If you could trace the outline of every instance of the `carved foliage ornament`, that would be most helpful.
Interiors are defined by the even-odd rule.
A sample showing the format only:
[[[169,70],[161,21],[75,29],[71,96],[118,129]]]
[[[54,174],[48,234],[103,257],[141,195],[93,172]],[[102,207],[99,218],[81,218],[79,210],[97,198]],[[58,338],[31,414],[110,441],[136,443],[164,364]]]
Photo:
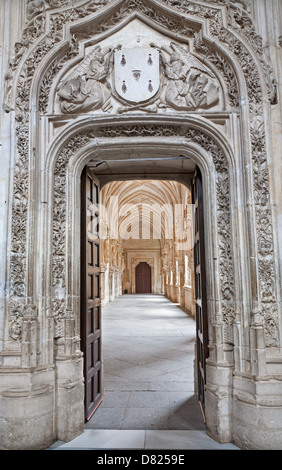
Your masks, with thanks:
[[[267,346],[277,346],[279,342],[278,334],[279,330],[278,325],[278,314],[276,286],[276,279],[273,246],[273,236],[272,217],[270,205],[269,184],[269,180],[265,134],[265,126],[262,107],[263,97],[261,85],[256,65],[245,46],[229,32],[225,31],[224,37],[225,41],[232,52],[237,54],[238,59],[245,77],[246,83],[248,87],[248,95],[250,102],[250,125],[252,152],[253,170],[253,183],[254,187],[258,245],[259,277],[259,284],[262,310],[261,314],[266,333],[266,342]],[[270,328],[269,321],[269,312],[273,312],[273,315]]]

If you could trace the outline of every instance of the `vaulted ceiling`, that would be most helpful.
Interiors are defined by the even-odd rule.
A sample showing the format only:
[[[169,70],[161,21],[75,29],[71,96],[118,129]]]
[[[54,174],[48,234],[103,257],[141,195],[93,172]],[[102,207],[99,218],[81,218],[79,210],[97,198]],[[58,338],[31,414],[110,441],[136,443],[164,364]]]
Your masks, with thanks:
[[[187,187],[180,183],[175,181],[151,180],[136,180],[134,181],[115,181],[104,186],[101,192],[101,203],[107,210],[109,225],[117,224],[121,238],[126,239],[130,237],[137,239],[141,237],[144,239],[151,238],[160,239],[167,235],[173,227],[175,216],[175,207],[177,206],[182,214],[185,206],[190,196],[190,192]]]

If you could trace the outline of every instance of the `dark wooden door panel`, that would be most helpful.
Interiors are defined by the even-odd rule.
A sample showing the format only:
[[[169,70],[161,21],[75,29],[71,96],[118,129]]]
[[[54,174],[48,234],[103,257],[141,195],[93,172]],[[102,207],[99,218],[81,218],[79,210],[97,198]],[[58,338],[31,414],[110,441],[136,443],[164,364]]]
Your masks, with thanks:
[[[151,268],[149,264],[145,262],[140,262],[136,267],[135,271],[135,275],[136,293],[151,293]]]
[[[93,173],[86,167],[83,171],[81,181],[81,336],[82,350],[84,354],[85,399],[85,412],[86,420],[90,419],[94,412],[102,401],[101,380],[101,311],[100,286],[100,252],[99,229],[99,182]]]
[[[192,200],[195,210],[195,234],[194,255],[195,277],[195,290],[196,312],[196,327],[197,333],[196,337],[198,388],[198,397],[204,416],[205,410],[205,395],[206,373],[206,362],[208,355],[208,333],[207,310],[206,278],[205,261],[204,230],[203,196],[202,179],[199,169],[197,168],[194,175],[192,186]]]

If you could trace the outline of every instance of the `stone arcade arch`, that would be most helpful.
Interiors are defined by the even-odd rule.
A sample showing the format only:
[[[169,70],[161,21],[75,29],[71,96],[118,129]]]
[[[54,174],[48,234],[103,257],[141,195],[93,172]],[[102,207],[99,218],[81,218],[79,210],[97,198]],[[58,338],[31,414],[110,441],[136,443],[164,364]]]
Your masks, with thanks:
[[[98,6],[87,0],[69,8],[63,0],[59,9],[48,7],[34,12],[24,32],[22,47],[15,56],[10,72],[16,77],[14,87],[7,76],[5,108],[16,128],[17,159],[13,176],[13,190],[10,217],[8,283],[2,356],[3,362],[0,372],[3,429],[1,448],[44,448],[57,439],[70,440],[84,429],[84,390],[79,331],[79,266],[77,259],[80,243],[80,174],[87,163],[119,159],[121,150],[128,153],[128,162],[136,153],[141,160],[146,155],[167,154],[191,159],[200,167],[203,178],[204,192],[209,339],[210,356],[207,364],[206,405],[207,432],[220,442],[232,441],[245,448],[261,448],[281,445],[281,407],[273,379],[273,362],[281,364],[278,313],[279,294],[275,262],[275,233],[272,222],[267,161],[268,143],[265,134],[264,112],[273,100],[272,90],[265,81],[262,47],[246,12],[241,20],[247,25],[248,39],[236,27],[237,7],[193,2],[181,6],[171,0],[141,0],[102,2]],[[113,109],[99,109],[93,113],[68,106],[68,113],[61,110],[58,89],[72,80],[77,92],[82,91],[75,75],[88,57],[88,50],[100,44],[106,46],[132,36],[132,21],[139,22],[141,40],[146,32],[164,44],[173,41],[182,47],[188,43],[195,57],[205,68],[202,76],[210,85],[211,95],[205,95],[205,106],[201,108],[202,101],[193,104],[175,100],[175,81],[166,89],[167,95],[156,110],[153,99],[144,99],[146,106],[135,106],[115,97]],[[266,436],[261,429],[261,421],[272,430]],[[207,103],[214,99],[215,85],[219,93],[209,110]],[[209,70],[214,78],[210,83],[205,75]],[[276,415],[275,426],[270,426],[274,410]],[[46,21],[34,27],[43,14]],[[63,94],[69,104],[69,87]],[[100,93],[101,105],[107,104]],[[193,76],[190,85],[196,86]],[[178,179],[184,181],[180,171]]]

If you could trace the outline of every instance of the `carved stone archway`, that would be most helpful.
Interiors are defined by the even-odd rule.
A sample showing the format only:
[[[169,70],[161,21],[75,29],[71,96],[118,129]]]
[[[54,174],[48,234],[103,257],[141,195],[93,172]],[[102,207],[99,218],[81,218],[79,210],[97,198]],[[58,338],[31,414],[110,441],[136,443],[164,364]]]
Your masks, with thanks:
[[[192,159],[201,169],[204,180],[207,235],[208,303],[210,354],[207,387],[207,431],[222,443],[232,441],[250,448],[263,447],[265,440],[261,433],[260,418],[270,423],[274,407],[278,417],[282,412],[277,393],[272,386],[272,367],[279,356],[279,292],[275,262],[275,234],[272,221],[266,133],[268,129],[264,116],[275,99],[275,81],[268,80],[272,75],[264,56],[261,41],[248,14],[229,2],[175,2],[171,0],[122,0],[94,2],[87,1],[69,6],[66,0],[55,3],[50,0],[43,6],[28,10],[28,22],[6,76],[6,99],[4,107],[15,129],[14,147],[18,150],[13,176],[12,202],[10,213],[8,284],[6,303],[0,384],[4,405],[2,418],[5,425],[2,448],[43,448],[57,439],[70,440],[83,430],[83,382],[79,332],[79,266],[74,254],[79,248],[78,220],[79,216],[79,182],[82,169],[87,163],[116,158],[121,149],[137,148],[142,154],[166,151]],[[159,94],[157,103],[150,99],[136,108],[123,101],[111,109],[105,95],[107,90],[100,84],[97,108],[81,109],[70,98],[70,80],[79,94],[93,83],[81,83],[73,73],[84,72],[88,60],[96,47],[106,46],[129,33],[132,20],[154,32],[164,65],[166,58],[164,47],[173,42],[205,67],[199,76],[201,83],[196,86],[196,76],[186,76],[190,88],[201,99],[185,102],[177,100],[179,82],[175,79],[168,83],[169,75],[163,72],[163,94]],[[281,425],[271,431],[270,445],[279,444]],[[29,428],[24,439],[21,427],[31,400],[34,406],[28,409]],[[210,91],[202,94],[204,82]],[[269,406],[268,395],[275,397]],[[254,433],[254,422],[258,423]]]
[[[53,239],[51,245],[53,252],[52,261],[53,285],[67,287],[61,300],[53,290],[53,316],[56,324],[60,326],[61,335],[57,341],[62,344],[62,354],[66,344],[66,325],[71,318],[75,319],[78,314],[77,310],[78,306],[74,300],[78,296],[76,283],[68,284],[65,279],[77,279],[77,266],[73,254],[80,243],[73,222],[80,213],[68,214],[67,206],[80,207],[77,203],[80,172],[85,164],[90,161],[97,149],[95,135],[99,134],[99,158],[112,158],[122,145],[125,150],[132,142],[127,133],[135,132],[134,143],[140,150],[144,147],[148,153],[152,148],[156,152],[159,148],[171,146],[174,154],[180,151],[194,158],[202,171],[206,189],[205,202],[207,213],[206,221],[208,234],[207,243],[210,248],[208,261],[210,276],[213,281],[208,287],[210,298],[210,326],[214,339],[220,335],[224,343],[232,345],[233,341],[233,325],[235,320],[234,301],[235,291],[232,280],[239,266],[234,267],[233,251],[231,241],[232,237],[229,192],[229,173],[228,168],[232,167],[232,153],[227,142],[219,144],[219,135],[212,138],[207,135],[216,129],[208,124],[209,132],[205,129],[206,123],[200,120],[195,127],[195,119],[184,131],[177,118],[175,123],[168,127],[166,122],[134,125],[126,123],[117,129],[114,123],[109,121],[105,128],[107,137],[103,137],[103,128],[92,125],[88,132],[85,129],[85,123],[81,122],[81,130],[65,141],[66,145],[57,152],[57,158],[52,160],[54,192],[53,199],[59,203],[53,207],[52,227]],[[224,370],[232,375],[234,364],[226,356]],[[73,337],[67,341],[73,351],[77,339],[73,329]],[[216,292],[221,292],[220,299],[221,309],[217,312]],[[216,233],[220,240],[218,246],[213,239]],[[67,180],[72,182],[71,188],[63,184]],[[214,263],[214,258],[220,261],[218,267]],[[228,286],[224,272],[229,274]],[[214,408],[214,402],[211,397],[210,406]],[[221,428],[222,434],[230,431]],[[57,249],[56,239],[61,240]],[[62,255],[62,247],[67,256]],[[69,241],[64,238],[67,232]],[[218,214],[212,218],[210,214]],[[70,125],[69,133],[73,132]],[[218,145],[223,145],[224,151]],[[223,358],[226,353],[222,350]],[[212,389],[209,393],[214,396]],[[73,261],[68,264],[67,259]],[[215,341],[211,337],[211,344]],[[75,320],[72,327],[75,329]]]

